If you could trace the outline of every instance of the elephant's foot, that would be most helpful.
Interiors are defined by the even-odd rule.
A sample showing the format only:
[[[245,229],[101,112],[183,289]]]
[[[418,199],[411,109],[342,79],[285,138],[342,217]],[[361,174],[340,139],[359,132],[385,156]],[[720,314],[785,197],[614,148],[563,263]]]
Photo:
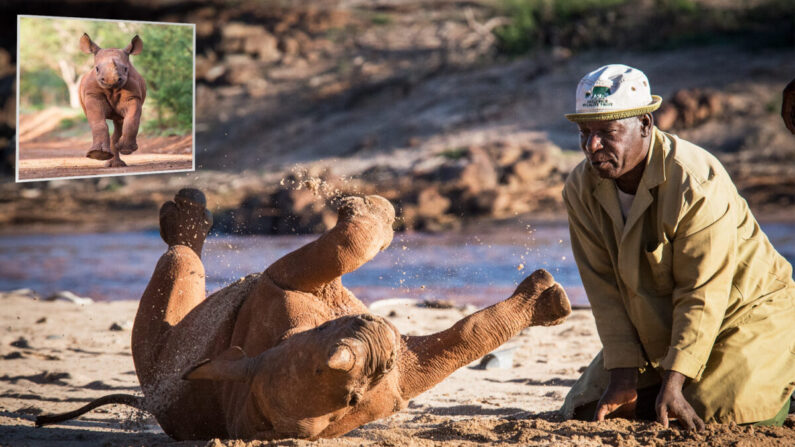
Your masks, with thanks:
[[[177,193],[174,200],[164,203],[160,210],[160,235],[169,246],[180,245],[188,246],[200,256],[204,241],[212,225],[212,215],[206,208],[206,200],[204,195],[200,190],[185,188]]]
[[[133,139],[126,139],[123,137],[119,139],[119,140],[115,146],[121,154],[128,155],[136,151],[138,148],[137,142]]]
[[[127,165],[126,163],[119,158],[112,158],[106,162],[104,166],[113,168],[126,167]]]
[[[87,153],[85,157],[100,160],[108,160],[113,158],[113,154],[112,154],[108,145],[102,143],[98,143],[93,145]]]
[[[547,271],[541,269],[536,271],[524,280],[517,288],[513,296],[522,298],[532,308],[530,326],[551,326],[559,324],[571,313],[571,305],[564,290]]]
[[[392,225],[395,219],[395,213],[394,208],[388,200],[380,196],[374,195],[370,195],[363,197],[350,196],[342,199],[338,211],[339,220],[338,225],[343,221],[352,223],[358,221],[367,231],[366,238],[376,243],[378,251],[383,250],[388,247],[391,242],[393,234]]]
[[[560,324],[564,321],[567,316],[571,314],[572,309],[568,298],[564,290],[560,284],[556,283],[547,289],[537,298],[531,323],[534,326],[552,326]]]

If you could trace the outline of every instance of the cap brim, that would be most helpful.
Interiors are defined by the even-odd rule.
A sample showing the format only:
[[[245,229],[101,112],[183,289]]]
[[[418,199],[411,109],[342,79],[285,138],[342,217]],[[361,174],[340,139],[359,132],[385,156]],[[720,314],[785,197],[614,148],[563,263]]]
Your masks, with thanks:
[[[658,109],[662,102],[662,98],[656,95],[652,95],[652,103],[646,106],[635,108],[615,111],[588,113],[579,113],[565,114],[565,117],[569,120],[576,123],[596,120],[605,121],[621,119],[637,116],[652,112]]]

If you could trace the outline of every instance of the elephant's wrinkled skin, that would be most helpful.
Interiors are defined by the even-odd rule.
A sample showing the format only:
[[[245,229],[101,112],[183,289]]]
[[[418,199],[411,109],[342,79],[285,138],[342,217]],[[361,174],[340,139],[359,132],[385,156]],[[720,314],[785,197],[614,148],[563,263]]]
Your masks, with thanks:
[[[92,69],[81,77],[78,91],[81,104],[92,132],[92,145],[86,156],[98,160],[107,160],[106,167],[122,167],[126,166],[118,154],[129,154],[138,149],[137,137],[140,121],[142,106],[146,97],[146,82],[131,63],[129,56],[139,54],[143,48],[143,42],[137,35],[133,37],[129,45],[124,49],[108,48],[103,49],[93,42],[86,33],[80,38],[80,48],[83,52],[93,54],[94,62]],[[110,138],[106,119],[112,120],[114,127],[113,134]]]
[[[337,225],[318,239],[279,259],[261,274],[253,274],[205,298],[204,268],[199,256],[211,219],[200,191],[182,190],[161,208],[161,234],[169,247],[158,263],[141,300],[131,339],[136,370],[145,396],[142,406],[153,413],[167,434],[177,439],[240,438],[246,439],[315,438],[339,436],[363,424],[387,416],[405,407],[409,399],[433,387],[454,371],[493,350],[529,325],[558,325],[571,311],[565,292],[546,271],[538,270],[525,279],[510,298],[465,318],[447,330],[427,336],[401,336],[391,323],[373,314],[341,284],[340,276],[361,266],[391,243],[394,211],[390,203],[379,196],[349,197],[342,202]]]

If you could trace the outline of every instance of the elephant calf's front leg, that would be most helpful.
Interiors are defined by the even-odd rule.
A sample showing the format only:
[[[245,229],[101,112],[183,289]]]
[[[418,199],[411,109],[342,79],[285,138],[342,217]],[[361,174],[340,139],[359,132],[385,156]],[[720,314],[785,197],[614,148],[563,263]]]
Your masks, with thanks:
[[[500,346],[528,326],[546,326],[560,324],[571,312],[570,304],[563,288],[555,282],[551,274],[543,270],[537,270],[522,282],[510,298],[462,319],[449,329],[432,335],[406,338],[406,349],[401,355],[401,374],[400,387],[403,398],[409,399],[431,388],[459,368],[477,359]]]
[[[85,157],[99,160],[108,160],[112,158],[109,131],[106,121],[106,117],[108,109],[108,105],[104,98],[97,98],[89,96],[85,99],[85,109],[86,117],[90,127],[92,135],[92,145]]]
[[[137,138],[140,123],[141,109],[141,103],[138,99],[128,101],[125,106],[121,137],[116,145],[119,153],[126,155],[133,153],[138,149]]]

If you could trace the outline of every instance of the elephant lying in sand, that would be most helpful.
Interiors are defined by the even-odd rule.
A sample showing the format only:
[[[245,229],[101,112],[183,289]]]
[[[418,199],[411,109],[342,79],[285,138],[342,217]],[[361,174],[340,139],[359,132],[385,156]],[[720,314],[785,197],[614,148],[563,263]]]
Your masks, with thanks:
[[[336,226],[314,241],[279,259],[262,273],[250,275],[205,298],[205,275],[200,255],[211,221],[202,192],[184,189],[160,210],[161,235],[169,247],[159,261],[142,297],[132,332],[132,349],[136,371],[145,396],[110,395],[69,414],[39,417],[38,426],[74,417],[97,406],[112,402],[131,404],[153,413],[166,433],[176,439],[241,438],[245,439],[324,438],[339,436],[366,423],[387,416],[405,407],[411,398],[433,387],[454,371],[493,350],[527,326],[559,324],[572,311],[565,292],[546,270],[538,270],[525,279],[510,298],[462,319],[451,328],[429,336],[402,336],[390,322],[373,314],[341,284],[340,277],[366,263],[391,243],[394,209],[386,199],[378,196],[344,198]]]

